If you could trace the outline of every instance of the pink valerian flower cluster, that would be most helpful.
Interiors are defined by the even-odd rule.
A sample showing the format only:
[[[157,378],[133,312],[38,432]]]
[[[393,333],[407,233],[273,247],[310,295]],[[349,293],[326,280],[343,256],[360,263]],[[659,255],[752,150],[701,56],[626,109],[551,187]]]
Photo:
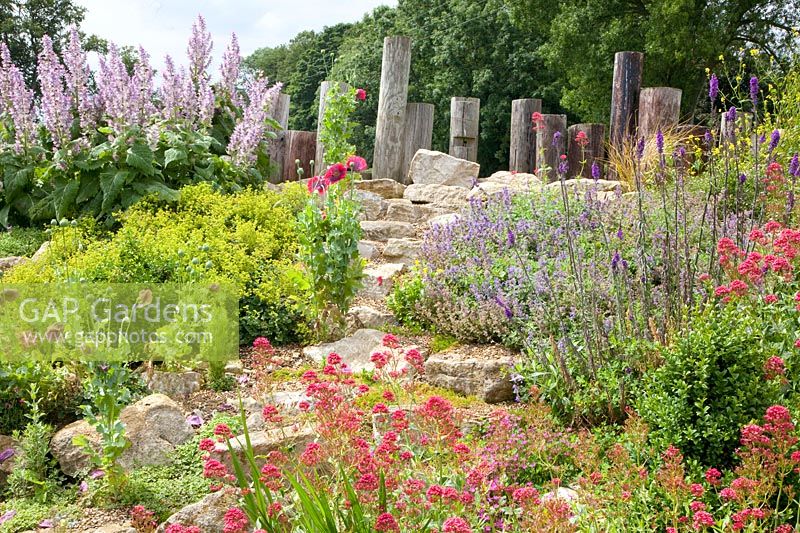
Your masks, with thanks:
[[[245,166],[252,164],[256,161],[258,152],[264,140],[267,129],[266,120],[282,87],[282,83],[277,83],[270,86],[266,78],[260,77],[251,81],[246,91],[248,99],[242,118],[233,131],[227,148],[233,162],[238,165]]]
[[[402,347],[396,337],[391,334],[386,334],[382,340],[383,350],[377,351],[372,354],[370,359],[375,367],[373,378],[378,381],[387,381],[396,380],[408,374],[410,369],[412,369],[419,374],[424,374],[424,361],[422,355],[416,347]]]
[[[27,88],[23,75],[20,69],[12,62],[9,51],[5,43],[0,42],[0,116],[8,117],[13,124],[14,144],[15,152],[20,153],[32,143],[35,138],[36,132],[34,113],[34,102],[33,91]]]
[[[196,526],[186,526],[179,524],[171,524],[165,528],[165,533],[202,533],[200,527]]]
[[[246,533],[249,522],[247,515],[240,508],[230,508],[225,514],[223,518],[224,525],[223,526],[223,533]]]
[[[59,148],[67,144],[70,139],[70,130],[72,122],[71,104],[69,96],[65,90],[65,69],[53,49],[53,44],[50,36],[43,36],[42,41],[42,49],[38,57],[37,73],[41,91],[41,113],[43,122],[50,136],[55,148]]]

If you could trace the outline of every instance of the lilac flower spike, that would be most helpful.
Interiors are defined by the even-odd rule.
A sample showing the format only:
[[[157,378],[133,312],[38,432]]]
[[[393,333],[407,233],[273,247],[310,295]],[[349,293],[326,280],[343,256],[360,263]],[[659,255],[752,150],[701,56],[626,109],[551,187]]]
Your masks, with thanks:
[[[249,164],[255,161],[257,149],[263,140],[266,130],[265,121],[269,111],[282,87],[280,83],[269,87],[267,78],[258,78],[253,80],[247,90],[248,104],[245,109],[242,118],[236,126],[231,136],[228,146],[228,151],[235,164],[244,165]]]
[[[758,102],[759,85],[759,81],[757,77],[753,76],[750,80],[749,84],[750,92],[750,97],[753,104],[754,108],[757,106]]]
[[[239,96],[237,92],[237,84],[240,74],[241,56],[237,37],[234,32],[231,36],[231,41],[223,56],[220,71],[221,79],[219,83],[221,88],[226,92],[236,106],[241,104]]]
[[[780,131],[776,129],[772,131],[768,148],[768,152],[773,152],[777,147],[779,143],[780,139]]]
[[[645,146],[645,141],[644,137],[640,137],[638,141],[637,146],[637,157],[640,161],[643,158]]]
[[[70,99],[64,88],[65,69],[53,50],[53,44],[50,36],[44,36],[42,40],[42,50],[39,54],[37,72],[41,90],[41,113],[44,124],[50,135],[55,148],[60,148],[69,141],[69,132],[72,120]]]
[[[800,177],[800,160],[798,157],[798,153],[795,153],[790,161],[789,168],[789,174],[795,177]]]
[[[601,170],[599,165],[596,160],[592,163],[591,170],[591,174],[593,179],[598,180],[601,176]]]
[[[659,154],[663,154],[664,150],[664,138],[663,133],[660,128],[659,128],[656,135],[656,141],[657,149]]]
[[[716,74],[712,74],[709,81],[709,97],[712,104],[715,102],[718,95],[719,89],[719,81]]]
[[[211,35],[207,28],[205,19],[199,14],[192,27],[192,34],[188,45],[187,54],[190,65],[190,75],[193,82],[197,84],[203,80],[208,80],[208,74],[207,70],[211,62],[211,54],[213,46]]]
[[[560,140],[562,135],[560,131],[556,131],[553,135],[552,140],[552,146],[557,146]]]

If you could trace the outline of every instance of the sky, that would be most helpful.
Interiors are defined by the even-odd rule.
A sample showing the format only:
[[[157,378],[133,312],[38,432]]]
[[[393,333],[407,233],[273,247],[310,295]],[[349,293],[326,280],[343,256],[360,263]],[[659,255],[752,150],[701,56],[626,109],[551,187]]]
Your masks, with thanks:
[[[120,45],[144,46],[151,56],[151,63],[158,69],[162,67],[164,55],[170,54],[177,64],[186,64],[185,52],[192,25],[198,14],[203,14],[214,41],[213,56],[217,65],[234,31],[237,35],[244,58],[258,48],[286,43],[302,30],[316,30],[342,22],[355,22],[379,5],[397,6],[396,0],[75,0],[87,10],[81,29],[88,34],[94,34]]]

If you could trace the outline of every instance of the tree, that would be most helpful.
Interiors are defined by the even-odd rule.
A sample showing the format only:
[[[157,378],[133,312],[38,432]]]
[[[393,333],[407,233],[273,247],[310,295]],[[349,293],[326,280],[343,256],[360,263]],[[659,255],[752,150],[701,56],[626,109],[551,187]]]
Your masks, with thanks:
[[[544,34],[547,38],[539,51],[546,62],[558,75],[558,85],[563,86],[561,102],[568,110],[577,114],[583,121],[608,121],[614,55],[616,51],[633,50],[645,52],[644,85],[649,86],[673,86],[683,90],[683,111],[686,116],[695,111],[705,92],[704,68],[717,66],[719,55],[734,51],[742,46],[754,45],[779,58],[788,52],[792,38],[792,28],[800,24],[800,2],[795,0],[549,0],[506,0],[521,31]]]
[[[60,54],[62,45],[67,42],[69,29],[73,25],[79,25],[84,18],[85,8],[79,6],[72,0],[0,0],[0,39],[8,46],[11,56],[22,71],[29,87],[38,87],[38,81],[36,77],[37,57],[41,49],[41,38],[47,34],[52,38],[55,51]],[[104,44],[94,37],[87,42],[87,49],[96,49]]]

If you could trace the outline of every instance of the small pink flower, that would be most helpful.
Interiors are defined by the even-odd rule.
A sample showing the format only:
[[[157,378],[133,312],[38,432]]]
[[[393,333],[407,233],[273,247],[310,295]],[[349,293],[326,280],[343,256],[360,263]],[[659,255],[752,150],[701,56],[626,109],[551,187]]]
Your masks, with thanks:
[[[360,88],[356,90],[356,99],[360,101],[365,101],[366,99],[367,94],[365,89],[361,88]]]

